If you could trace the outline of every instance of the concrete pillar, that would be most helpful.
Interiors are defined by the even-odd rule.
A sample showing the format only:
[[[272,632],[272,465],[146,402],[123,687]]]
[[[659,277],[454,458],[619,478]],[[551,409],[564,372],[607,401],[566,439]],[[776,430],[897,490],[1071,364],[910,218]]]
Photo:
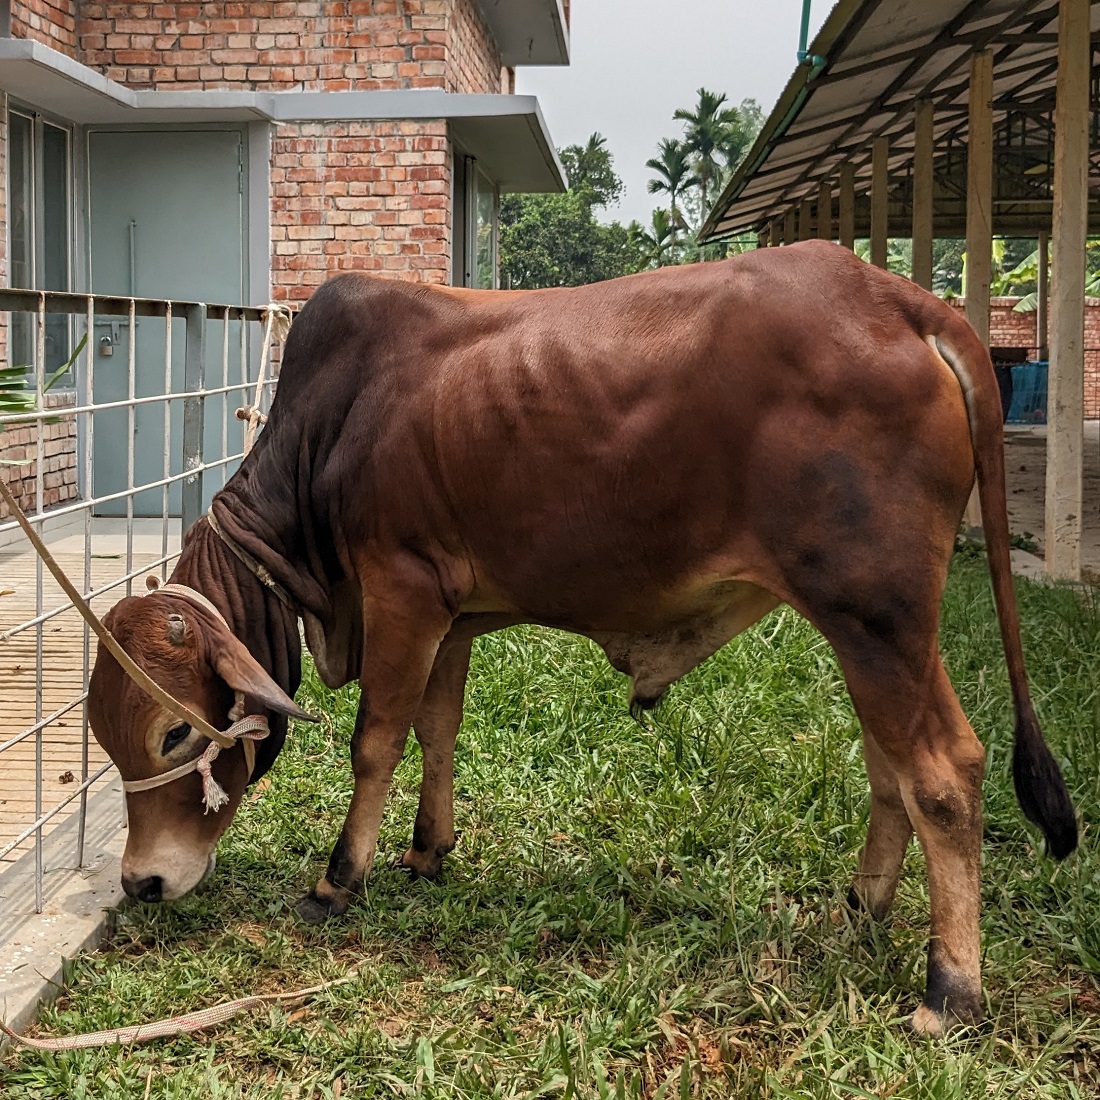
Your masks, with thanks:
[[[1049,233],[1043,231],[1039,233],[1038,246],[1038,263],[1036,301],[1036,345],[1040,359],[1047,359],[1049,351],[1048,327],[1049,309]]]
[[[797,212],[796,208],[792,207],[786,211],[784,218],[783,237],[784,244],[793,244],[798,240],[797,231]]]
[[[916,284],[928,290],[932,290],[933,250],[933,213],[934,109],[931,100],[918,100],[915,111],[915,140],[913,169],[912,278]]]
[[[871,224],[871,263],[883,269],[887,269],[888,243],[888,164],[889,146],[887,137],[875,138],[872,147]]]
[[[1055,114],[1052,286],[1050,314],[1050,368],[1049,372],[1045,520],[1046,569],[1052,579],[1079,580],[1083,495],[1083,425],[1085,245],[1087,236],[1089,92],[1091,51],[1090,32],[1090,0],[1060,0],[1058,21],[1059,53]]]
[[[799,208],[798,231],[798,240],[805,241],[813,238],[813,201],[809,198],[804,198],[800,203]]]
[[[854,249],[855,231],[855,168],[850,162],[846,161],[840,165],[838,207],[838,225],[839,243],[850,250]]]
[[[832,240],[833,236],[832,183],[827,180],[820,183],[818,192],[817,209],[817,235],[819,239]]]

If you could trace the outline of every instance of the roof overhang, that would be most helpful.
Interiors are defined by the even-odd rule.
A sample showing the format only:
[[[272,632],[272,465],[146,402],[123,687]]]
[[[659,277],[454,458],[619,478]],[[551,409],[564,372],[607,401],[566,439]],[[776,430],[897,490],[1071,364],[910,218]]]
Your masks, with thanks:
[[[447,122],[454,140],[479,161],[488,176],[505,191],[556,192],[565,188],[565,176],[535,96],[454,94],[439,90],[405,90],[354,92],[195,90],[176,91],[131,89],[34,40],[0,39],[0,88],[29,105],[75,123],[104,125],[146,123],[440,120]]]
[[[990,48],[994,56],[994,125],[996,130],[993,229],[997,235],[1034,235],[1051,224],[1052,113],[1057,69],[1057,1],[1042,0],[839,0],[792,76],[749,153],[721,195],[699,233],[702,241],[760,229],[805,199],[815,199],[821,183],[836,180],[843,161],[854,166],[858,193],[869,189],[872,139],[889,138],[890,235],[910,236],[911,173],[914,141],[913,108],[919,98],[934,104],[935,173],[934,230],[938,236],[957,236],[965,229],[965,153],[968,141],[969,66],[974,50]],[[1094,148],[1089,230],[1100,233],[1100,150]],[[857,200],[857,236],[867,236],[870,210],[863,199]],[[1093,0],[1091,30],[1094,42],[1100,43],[1100,0]]]
[[[507,66],[538,65],[568,65],[570,61],[569,27],[560,0],[478,0],[501,53],[502,63]]]

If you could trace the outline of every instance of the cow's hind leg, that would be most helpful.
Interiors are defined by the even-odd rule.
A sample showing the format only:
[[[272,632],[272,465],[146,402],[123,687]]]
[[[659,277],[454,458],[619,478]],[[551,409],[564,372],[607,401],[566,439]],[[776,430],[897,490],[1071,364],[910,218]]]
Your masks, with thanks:
[[[364,637],[360,703],[350,749],[355,784],[350,807],[340,836],[332,852],[327,870],[314,889],[297,904],[298,914],[313,924],[344,912],[373,865],[385,799],[397,764],[401,759],[411,725],[419,707],[440,646],[453,620],[440,599],[434,576],[425,572],[421,563],[412,562],[402,570],[395,568],[363,585],[364,591],[379,593],[364,604]]]
[[[976,1022],[981,1016],[979,921],[980,898],[981,792],[985,753],[963,713],[931,640],[924,661],[904,661],[896,651],[838,647],[858,716],[896,777],[904,808],[925,853],[931,904],[931,929],[926,993],[911,1022],[917,1031],[936,1035],[952,1024]],[[902,851],[897,809],[882,801],[893,835],[870,833],[869,845],[881,903],[892,886]]]
[[[443,859],[455,846],[453,799],[453,763],[455,743],[461,722],[465,687],[472,645],[467,640],[442,649],[433,669],[412,726],[423,754],[423,776],[411,847],[404,853],[401,863],[416,875],[431,879],[439,875]]]
[[[849,895],[851,908],[867,912],[878,921],[884,919],[892,906],[907,847],[913,831],[895,770],[868,730],[863,729],[864,758],[871,790],[871,811],[867,837],[856,874]]]

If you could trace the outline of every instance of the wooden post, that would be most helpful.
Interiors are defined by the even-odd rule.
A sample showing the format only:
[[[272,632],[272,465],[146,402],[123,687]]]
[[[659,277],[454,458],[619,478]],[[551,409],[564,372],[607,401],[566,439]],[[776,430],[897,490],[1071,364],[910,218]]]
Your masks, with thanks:
[[[1048,327],[1049,307],[1049,232],[1043,231],[1039,233],[1038,246],[1038,270],[1036,300],[1036,346],[1039,359],[1048,359],[1049,353]]]
[[[1083,503],[1083,416],[1085,265],[1088,201],[1090,38],[1090,0],[1060,0],[1058,22],[1058,69],[1055,113],[1052,287],[1050,315],[1050,366],[1049,370],[1045,520],[1046,569],[1051,579],[1080,580],[1080,545]]]
[[[871,225],[871,263],[883,269],[887,269],[888,245],[888,164],[889,146],[887,137],[875,138],[872,147]]]
[[[967,318],[985,345],[989,345],[991,264],[992,258],[992,190],[993,170],[992,147],[992,101],[993,79],[992,51],[984,50],[974,54],[971,60],[966,218],[966,284],[964,288]]]
[[[839,243],[850,250],[854,249],[855,231],[855,168],[850,162],[846,161],[841,164],[839,180],[838,225]]]
[[[833,240],[832,186],[830,181],[824,180],[819,185],[817,205],[817,235],[819,239]]]
[[[966,283],[964,287],[967,319],[987,348],[990,338],[990,288],[992,253],[993,107],[993,56],[991,50],[982,50],[972,55],[969,92],[969,122],[966,221]],[[967,507],[967,523],[970,528],[981,527],[981,514],[976,486]]]
[[[783,227],[781,218],[775,217],[770,221],[769,240],[769,247],[777,247],[783,244]]]
[[[798,236],[798,241],[805,241],[813,238],[813,201],[809,198],[804,198],[799,205]]]
[[[785,245],[793,244],[798,240],[797,233],[797,211],[793,206],[786,211],[784,218],[783,239]]]
[[[928,290],[932,290],[933,251],[934,107],[930,100],[918,100],[915,112],[915,139],[913,171],[912,247],[912,279],[918,285]]]

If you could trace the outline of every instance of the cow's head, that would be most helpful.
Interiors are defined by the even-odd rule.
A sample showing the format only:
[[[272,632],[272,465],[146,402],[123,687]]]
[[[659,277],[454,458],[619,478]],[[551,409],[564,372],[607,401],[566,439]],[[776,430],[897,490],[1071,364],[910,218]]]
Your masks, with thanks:
[[[242,713],[262,714],[266,711],[308,719],[218,618],[189,600],[152,592],[149,596],[125,598],[110,611],[103,622],[128,653],[168,693],[221,731]],[[250,777],[243,747],[223,749],[213,765],[213,774],[230,799],[218,812],[205,813],[200,775],[195,771],[150,790],[127,792],[128,836],[122,863],[122,884],[128,895],[147,902],[179,898],[200,883],[213,868],[215,846],[238,808]],[[126,674],[112,655],[100,644],[89,685],[88,712],[93,733],[126,780],[148,779],[196,759],[210,742],[152,699]]]

